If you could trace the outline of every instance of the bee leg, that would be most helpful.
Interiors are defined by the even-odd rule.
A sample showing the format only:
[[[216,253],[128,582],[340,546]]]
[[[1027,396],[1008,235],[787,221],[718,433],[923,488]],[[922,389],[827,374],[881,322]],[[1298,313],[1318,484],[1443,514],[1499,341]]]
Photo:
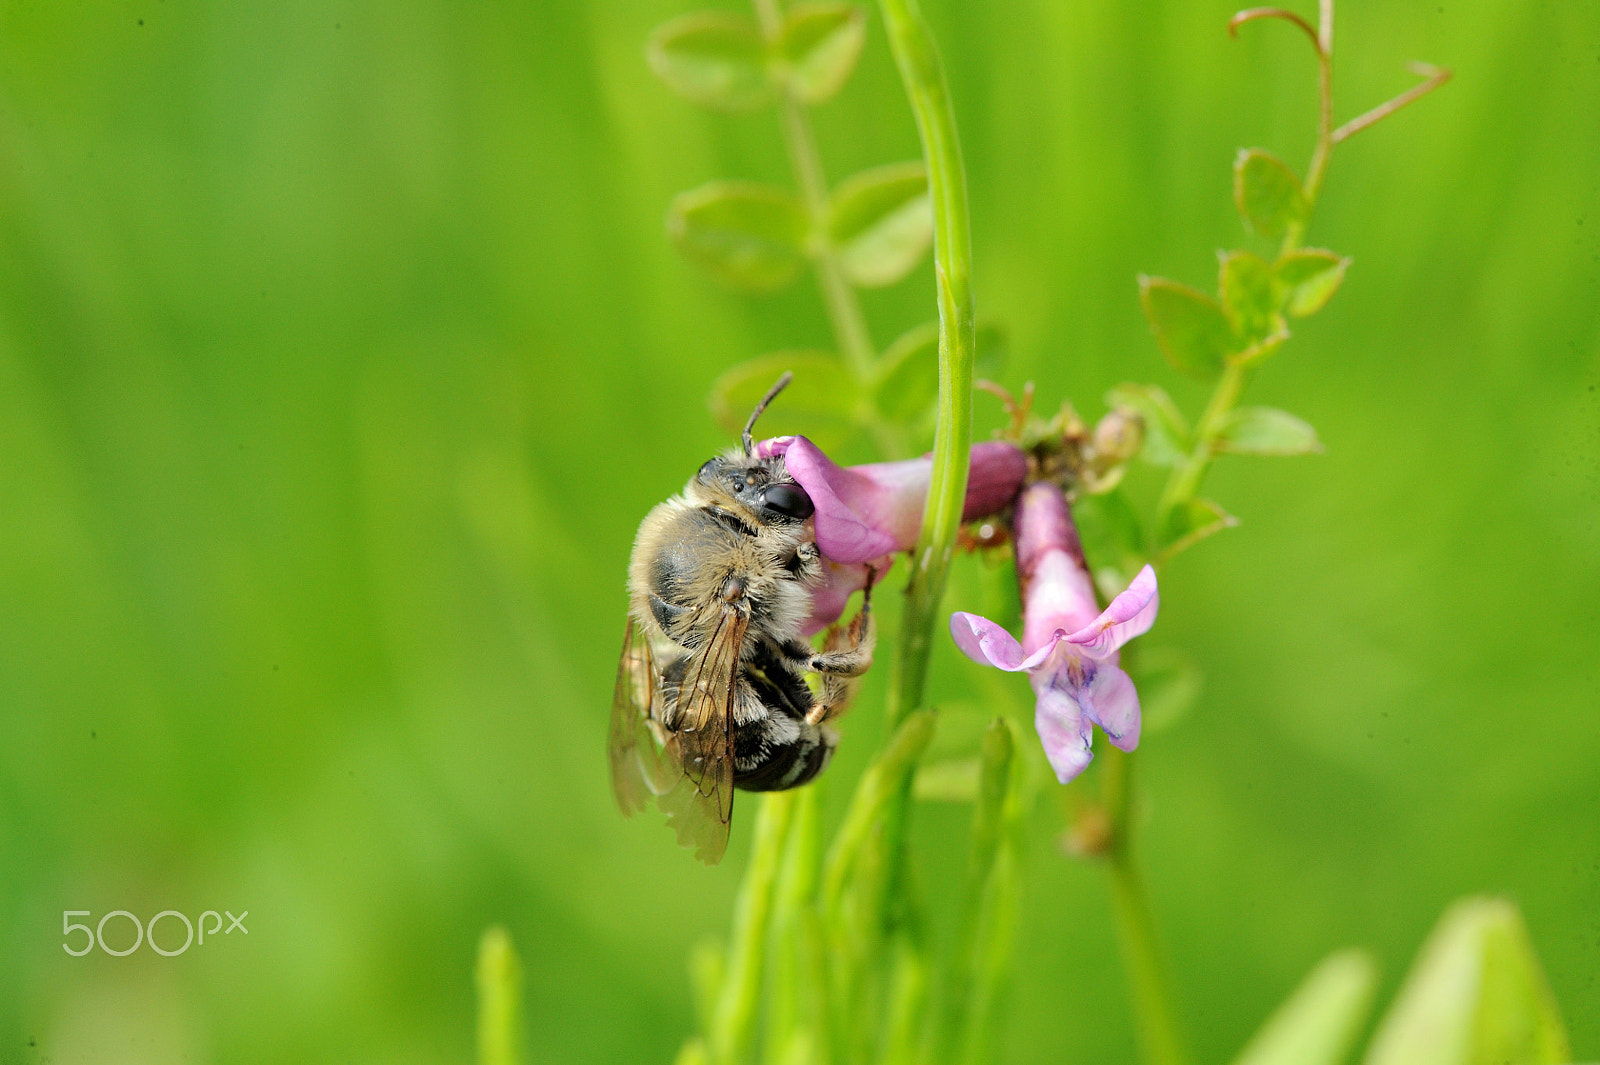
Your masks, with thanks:
[[[862,609],[848,626],[842,628],[836,625],[828,631],[823,651],[811,657],[805,668],[822,675],[822,697],[815,702],[806,717],[807,723],[818,724],[843,712],[852,698],[859,683],[858,678],[868,670],[872,663],[876,633],[870,620],[870,581],[864,593]]]

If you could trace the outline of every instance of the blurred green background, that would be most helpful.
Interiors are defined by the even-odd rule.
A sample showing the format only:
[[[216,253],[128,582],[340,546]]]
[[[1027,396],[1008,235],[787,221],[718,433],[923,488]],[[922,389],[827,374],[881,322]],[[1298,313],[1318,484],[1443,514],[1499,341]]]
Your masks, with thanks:
[[[0,6],[0,1062],[467,1062],[472,1052],[472,951],[484,925],[505,922],[526,959],[531,1061],[668,1061],[693,1022],[684,958],[691,943],[722,931],[748,844],[750,802],[721,868],[701,868],[651,819],[625,823],[614,810],[602,752],[632,534],[641,516],[726,441],[704,405],[715,375],[758,352],[830,341],[813,285],[758,299],[722,292],[670,249],[660,221],[673,193],[716,177],[789,181],[773,115],[710,115],[675,97],[646,70],[642,41],[677,0],[549,0],[520,4],[5,0]],[[1582,1058],[1600,1054],[1600,10],[1593,3],[1347,0],[1338,12],[1336,108],[1342,120],[1413,84],[1409,59],[1454,67],[1453,84],[1338,149],[1310,240],[1354,257],[1346,287],[1257,378],[1248,399],[1291,409],[1319,428],[1326,455],[1224,462],[1208,485],[1243,521],[1164,573],[1162,617],[1146,643],[1187,649],[1206,674],[1200,705],[1142,751],[1143,858],[1199,1061],[1224,1062],[1317,959],[1345,944],[1370,945],[1384,965],[1384,1001],[1445,903],[1467,892],[1504,892],[1521,904]],[[1234,150],[1260,144],[1302,168],[1311,146],[1315,72],[1307,42],[1273,22],[1227,37],[1228,2],[925,2],[945,56],[969,165],[979,313],[1011,331],[1004,381],[1098,416],[1104,390],[1126,378],[1161,382],[1193,410],[1201,397],[1163,364],[1136,305],[1139,271],[1210,287],[1216,247],[1247,246],[1229,199]],[[1029,824],[1029,881],[1003,1061],[1129,1061],[1135,1051],[1101,870],[1060,854],[1061,804],[1046,803]],[[829,177],[917,155],[915,132],[874,11],[861,71],[814,119]],[[248,911],[247,928],[175,957],[63,953],[62,910]],[[824,791],[833,818],[879,736],[883,671],[870,677]],[[931,806],[916,815],[921,887],[939,912],[965,811]],[[931,268],[865,300],[879,344],[932,315]],[[934,692],[971,699],[973,672],[941,645]],[[980,398],[978,436],[1000,423],[997,405]],[[778,403],[764,428],[799,432]]]

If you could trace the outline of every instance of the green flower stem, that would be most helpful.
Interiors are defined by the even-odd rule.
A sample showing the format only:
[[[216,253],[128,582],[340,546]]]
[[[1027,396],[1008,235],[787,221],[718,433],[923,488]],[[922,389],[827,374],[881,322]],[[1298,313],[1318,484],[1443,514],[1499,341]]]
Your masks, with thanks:
[[[1176,507],[1194,498],[1214,456],[1215,441],[1224,420],[1237,403],[1245,382],[1246,366],[1229,360],[1225,366],[1212,395],[1196,426],[1194,448],[1185,462],[1175,469],[1163,491],[1157,506],[1156,528],[1159,536],[1165,528],[1168,517]]]
[[[888,740],[877,765],[864,776],[823,871],[823,910],[838,949],[854,956],[839,966],[835,1001],[858,1011],[846,1037],[852,1050],[866,1047],[870,996],[860,994],[873,969],[881,972],[883,935],[896,925],[904,951],[908,904],[905,897],[903,843],[913,771],[934,730],[933,712],[920,710],[936,615],[961,519],[967,482],[971,435],[971,396],[975,342],[974,315],[970,286],[971,254],[964,168],[943,73],[932,37],[913,0],[881,0],[880,7],[893,52],[919,129],[934,215],[934,262],[939,320],[939,391],[932,474],[921,530],[915,547],[886,708]],[[900,953],[892,982],[893,1006],[882,1046],[893,1052],[908,1045],[899,1035],[915,1024],[926,1006],[916,978],[921,956]]]
[[[888,724],[893,729],[921,703],[935,616],[961,520],[967,480],[971,433],[971,398],[975,342],[974,309],[970,286],[971,247],[965,174],[954,116],[936,46],[914,0],[880,0],[880,7],[893,53],[920,132],[935,222],[934,261],[939,317],[939,391],[932,475],[922,528],[915,550],[888,706]]]
[[[1145,1065],[1185,1065],[1187,1058],[1179,1033],[1174,1006],[1155,932],[1152,912],[1132,854],[1130,824],[1132,755],[1109,748],[1103,755],[1102,792],[1110,825],[1108,858],[1113,902]]]
[[[476,981],[478,994],[477,1057],[479,1065],[521,1065],[522,1011],[522,975],[520,962],[507,931],[499,926],[487,929],[480,940],[476,969]]]
[[[860,381],[869,380],[877,355],[856,292],[846,278],[832,245],[825,237],[816,241],[812,259],[824,303],[844,360]],[[829,191],[814,139],[803,105],[795,98],[785,77],[779,77],[775,86],[787,151],[814,231],[824,232],[829,210]],[[764,37],[774,49],[783,35],[784,19],[777,0],[752,0]]]
[[[1318,55],[1319,106],[1317,139],[1303,187],[1308,209],[1286,228],[1280,253],[1286,254],[1298,248],[1303,240],[1310,213],[1320,193],[1335,141],[1333,125],[1332,92],[1333,0],[1320,0],[1318,29],[1315,43]]]
[[[729,948],[726,973],[709,1034],[709,1057],[713,1065],[730,1065],[742,1059],[752,1033],[763,980],[770,913],[796,799],[796,792],[774,792],[764,798],[755,824],[753,853],[735,904],[733,919],[733,938]]]

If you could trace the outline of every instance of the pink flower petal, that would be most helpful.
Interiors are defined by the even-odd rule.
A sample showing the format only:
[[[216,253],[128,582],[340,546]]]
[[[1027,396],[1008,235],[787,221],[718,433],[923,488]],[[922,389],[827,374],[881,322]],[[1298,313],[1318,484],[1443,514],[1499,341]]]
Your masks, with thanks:
[[[802,626],[801,633],[808,638],[838,620],[843,614],[850,596],[866,586],[869,564],[841,565],[823,557],[822,562],[824,576],[822,583],[812,590],[812,612]],[[893,556],[886,556],[875,561],[869,566],[876,572],[876,579],[881,579],[893,563]]]
[[[1110,742],[1121,750],[1132,751],[1138,746],[1141,728],[1141,709],[1135,686],[1127,673],[1112,663],[1101,663],[1095,669],[1086,686],[1078,691],[1079,700],[1086,715],[1105,731]]]
[[[882,527],[881,509],[887,509],[874,497],[877,490],[872,481],[853,470],[839,467],[804,436],[796,436],[787,446],[783,454],[789,474],[806,490],[815,508],[816,543],[822,554],[833,561],[844,564],[862,563],[910,546],[914,539],[902,544],[896,536]],[[921,493],[927,493],[925,481]]]
[[[988,619],[966,612],[954,612],[951,617],[950,628],[955,644],[973,661],[1011,672],[1032,671],[1054,650],[1056,640],[1050,641],[1042,648],[1030,655],[1024,655],[1022,647],[1006,629]]]
[[[788,447],[794,440],[795,436],[780,436],[761,441],[756,444],[755,451],[758,458],[769,458],[784,455]]]
[[[1024,648],[1033,651],[1051,641],[1057,632],[1074,633],[1094,623],[1100,612],[1092,583],[1086,571],[1065,551],[1052,549],[1033,559],[1031,572],[1025,586],[1024,599],[1024,627],[1022,641]]]
[[[1092,759],[1092,726],[1071,694],[1055,687],[1041,674],[1034,677],[1037,696],[1035,726],[1045,753],[1061,784],[1068,784],[1085,769]]]
[[[1099,660],[1107,659],[1129,640],[1148,631],[1154,623],[1159,607],[1159,596],[1153,567],[1146,565],[1126,590],[1117,596],[1107,608],[1093,622],[1070,635],[1067,641],[1080,648],[1089,657]]]
[[[920,530],[932,469],[931,457],[841,468],[804,436],[763,441],[757,448],[758,454],[783,454],[789,474],[808,492],[816,508],[815,527],[817,548],[832,561],[848,564],[872,561],[886,554],[913,548]],[[971,451],[964,520],[972,520],[1000,511],[1012,503],[1027,473],[1027,458],[1015,447],[1002,441],[977,444]]]

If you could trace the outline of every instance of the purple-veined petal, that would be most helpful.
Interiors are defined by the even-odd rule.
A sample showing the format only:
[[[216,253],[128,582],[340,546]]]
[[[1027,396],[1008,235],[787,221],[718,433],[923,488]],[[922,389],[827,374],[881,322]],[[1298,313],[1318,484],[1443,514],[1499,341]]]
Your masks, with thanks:
[[[818,550],[832,561],[848,565],[862,563],[910,546],[910,542],[901,545],[896,536],[882,526],[883,513],[893,501],[874,499],[875,489],[871,481],[852,470],[839,467],[805,437],[797,436],[786,446],[784,457],[788,472],[807,492],[815,508],[815,531]]]
[[[873,561],[888,553],[913,548],[920,529],[932,472],[932,457],[840,468],[804,436],[766,440],[757,446],[758,455],[783,455],[789,473],[806,491],[814,503],[816,542],[821,553],[836,562],[851,564]],[[1027,459],[1019,449],[1005,442],[987,442],[972,447],[963,520],[972,520],[998,512],[1013,503],[1027,472]]]
[[[1117,596],[1107,608],[1091,623],[1068,636],[1068,642],[1082,649],[1084,654],[1099,660],[1107,659],[1129,640],[1148,631],[1154,622],[1159,608],[1159,597],[1156,578],[1152,566],[1146,565],[1135,578],[1127,590]]]
[[[1032,677],[1037,696],[1035,726],[1046,755],[1061,784],[1067,784],[1083,771],[1092,759],[1092,726],[1070,691],[1053,683],[1052,675],[1042,672]]]
[[[1085,683],[1077,692],[1079,702],[1087,716],[1104,730],[1110,742],[1120,750],[1131,751],[1137,747],[1142,724],[1140,702],[1131,677],[1117,665],[1110,662],[1102,662],[1092,666]]]
[[[1060,632],[1044,646],[1031,654],[1025,655],[1021,644],[1002,626],[978,615],[959,611],[952,614],[950,624],[952,637],[959,648],[973,661],[1011,672],[1032,671],[1049,656],[1059,639],[1065,637],[1065,632]]]

